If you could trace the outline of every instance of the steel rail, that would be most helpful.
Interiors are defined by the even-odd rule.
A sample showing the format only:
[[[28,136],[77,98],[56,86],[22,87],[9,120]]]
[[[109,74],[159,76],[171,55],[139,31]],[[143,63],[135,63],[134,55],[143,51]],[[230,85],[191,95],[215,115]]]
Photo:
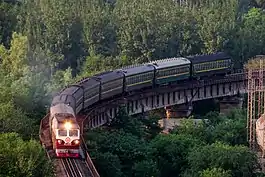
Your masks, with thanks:
[[[61,160],[66,173],[67,177],[83,177],[82,173],[78,166],[78,165],[75,160],[76,159],[72,159],[66,158]]]

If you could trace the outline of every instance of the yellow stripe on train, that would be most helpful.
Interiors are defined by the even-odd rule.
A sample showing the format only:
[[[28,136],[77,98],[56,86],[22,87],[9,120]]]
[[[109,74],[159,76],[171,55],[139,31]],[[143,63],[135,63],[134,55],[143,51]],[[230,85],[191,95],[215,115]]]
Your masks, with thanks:
[[[217,68],[205,70],[195,71],[193,72],[196,73],[207,72],[217,70],[226,69],[230,67],[220,67],[222,68]]]

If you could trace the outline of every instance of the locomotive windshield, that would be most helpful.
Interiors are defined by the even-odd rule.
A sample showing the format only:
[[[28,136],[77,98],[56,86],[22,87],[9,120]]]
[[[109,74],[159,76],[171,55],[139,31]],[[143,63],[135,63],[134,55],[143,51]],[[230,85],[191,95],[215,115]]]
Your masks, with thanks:
[[[60,136],[67,136],[67,130],[58,130],[59,137]]]
[[[73,136],[77,137],[78,135],[78,130],[77,129],[67,130],[63,129],[59,129],[58,131],[58,135],[61,136],[66,136],[75,137]]]
[[[78,130],[69,130],[69,136],[78,136]]]

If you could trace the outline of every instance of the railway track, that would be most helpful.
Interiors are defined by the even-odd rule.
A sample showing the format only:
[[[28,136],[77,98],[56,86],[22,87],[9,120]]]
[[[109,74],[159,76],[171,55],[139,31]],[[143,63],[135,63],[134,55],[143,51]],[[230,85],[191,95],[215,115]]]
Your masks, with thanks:
[[[61,159],[62,164],[64,169],[65,169],[65,174],[66,172],[67,177],[83,177],[88,175],[84,175],[82,169],[80,167],[80,159],[62,158],[64,159]]]

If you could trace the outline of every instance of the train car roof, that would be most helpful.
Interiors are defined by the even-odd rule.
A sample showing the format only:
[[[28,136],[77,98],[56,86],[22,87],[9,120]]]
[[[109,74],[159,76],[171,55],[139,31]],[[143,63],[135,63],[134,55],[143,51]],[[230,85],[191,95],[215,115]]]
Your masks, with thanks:
[[[74,111],[72,107],[66,104],[58,103],[60,104],[57,104],[53,106],[50,107],[50,116],[52,117],[57,114],[69,114],[75,116],[75,115]]]
[[[134,75],[140,73],[149,72],[154,70],[154,66],[153,66],[149,64],[139,64],[137,65],[132,65],[125,67],[121,69],[125,75],[126,76]]]
[[[109,71],[97,74],[92,77],[94,79],[99,81],[103,83],[113,80],[118,79],[124,77],[124,75],[121,71],[115,70],[113,71]]]
[[[186,58],[191,59],[189,60],[193,63],[198,63],[210,61],[214,61],[222,59],[231,59],[231,57],[227,54],[224,52],[217,52],[219,53],[211,54],[201,55],[193,56],[189,56]]]
[[[95,80],[95,79],[88,78],[78,83],[81,85],[86,89],[89,89],[94,87],[95,86],[99,86],[100,82]]]
[[[180,57],[176,58],[172,58],[157,60],[151,62],[151,64],[153,64],[157,69],[171,67],[180,65],[184,65],[192,63],[186,58]]]
[[[62,99],[61,101],[61,96],[59,95],[55,95],[57,96],[53,97],[52,101],[51,106],[56,106],[54,105],[62,103],[63,105],[64,101]]]
[[[62,91],[61,94],[68,94],[72,95],[76,93],[80,88],[80,86],[74,85],[70,85]]]

